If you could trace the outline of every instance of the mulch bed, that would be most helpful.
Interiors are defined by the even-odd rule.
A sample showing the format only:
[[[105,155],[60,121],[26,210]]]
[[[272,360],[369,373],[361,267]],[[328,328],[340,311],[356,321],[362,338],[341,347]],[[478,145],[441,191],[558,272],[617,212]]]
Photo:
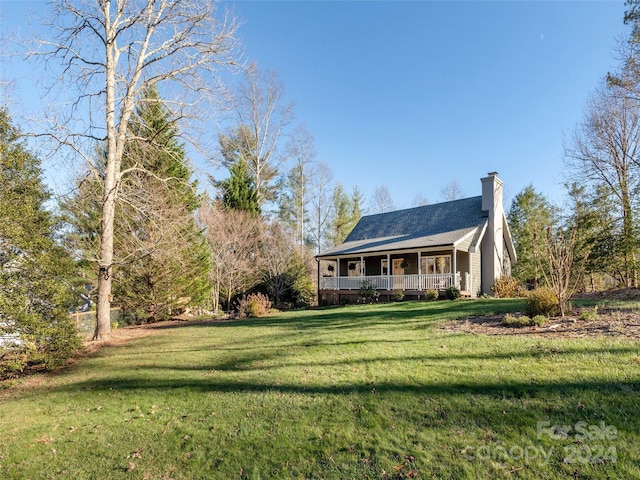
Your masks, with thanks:
[[[598,319],[594,321],[579,320],[579,314],[568,316],[564,318],[553,318],[544,326],[513,327],[501,325],[504,315],[470,317],[445,323],[441,328],[449,332],[461,332],[485,335],[529,335],[553,338],[577,338],[607,336],[612,337],[624,337],[640,341],[640,309],[599,309],[598,314]]]
[[[640,340],[640,289],[632,288],[625,288],[603,292],[585,293],[574,296],[574,298],[611,300],[638,300],[638,307],[630,308],[602,307],[598,309],[598,315],[596,320],[590,321],[581,320],[580,315],[583,310],[591,310],[592,308],[577,309],[563,319],[559,317],[550,319],[549,323],[541,327],[536,326],[522,327],[505,326],[501,324],[504,314],[491,316],[475,316],[449,322],[443,324],[442,329],[449,332],[462,332],[485,335],[529,335],[552,338],[578,338],[608,336],[613,337],[624,337],[635,340]]]

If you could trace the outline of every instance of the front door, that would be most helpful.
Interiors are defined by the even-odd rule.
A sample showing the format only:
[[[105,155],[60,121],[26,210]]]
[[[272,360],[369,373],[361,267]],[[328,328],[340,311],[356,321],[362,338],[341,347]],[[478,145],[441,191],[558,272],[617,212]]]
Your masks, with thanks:
[[[397,289],[403,290],[403,283],[404,269],[402,265],[404,261],[403,257],[398,259],[392,259],[392,272],[393,278],[392,287],[394,290]]]

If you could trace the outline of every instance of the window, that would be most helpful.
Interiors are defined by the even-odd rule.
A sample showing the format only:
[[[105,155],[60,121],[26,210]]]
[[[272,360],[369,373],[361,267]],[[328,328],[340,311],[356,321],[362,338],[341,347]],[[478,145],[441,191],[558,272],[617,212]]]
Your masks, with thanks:
[[[421,257],[421,270],[423,274],[451,274],[451,255],[441,255],[439,256]]]
[[[351,277],[356,276],[360,276],[364,274],[362,270],[362,265],[360,261],[352,261],[348,262],[348,276]]]
[[[386,259],[382,259],[381,262],[381,275],[385,276],[388,275],[388,260]]]

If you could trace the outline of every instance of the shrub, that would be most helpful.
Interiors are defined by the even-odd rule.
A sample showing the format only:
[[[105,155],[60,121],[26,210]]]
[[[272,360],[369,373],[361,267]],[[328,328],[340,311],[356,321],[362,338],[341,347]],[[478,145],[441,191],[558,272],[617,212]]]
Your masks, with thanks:
[[[532,318],[532,323],[537,326],[543,326],[547,323],[549,319],[546,316],[542,315],[537,315]]]
[[[439,294],[437,290],[431,289],[430,289],[425,292],[425,299],[429,301],[433,301],[438,299],[439,298]]]
[[[505,326],[512,327],[522,327],[534,325],[534,321],[529,317],[524,315],[516,317],[510,314],[506,314],[501,323]]]
[[[592,309],[587,309],[582,311],[579,318],[582,321],[596,321],[598,318],[598,307],[596,306]]]
[[[446,289],[445,294],[446,298],[450,300],[454,300],[460,297],[460,291],[457,287],[453,286],[451,286]]]
[[[491,288],[496,298],[514,298],[522,296],[522,288],[519,281],[515,278],[510,276],[502,276],[496,280],[495,284]]]
[[[405,297],[403,291],[401,290],[394,290],[391,295],[391,300],[395,302],[398,302],[403,301]]]
[[[261,317],[267,314],[271,308],[271,303],[266,295],[259,293],[254,293],[240,299],[237,305],[237,311],[239,318],[254,318]]]
[[[358,291],[358,299],[359,303],[373,303],[378,302],[379,294],[375,288],[370,282],[365,280],[362,283]]]
[[[541,287],[529,292],[526,298],[526,314],[530,316],[543,315],[549,317],[557,314],[559,310],[559,303],[557,298],[551,289],[547,287]]]

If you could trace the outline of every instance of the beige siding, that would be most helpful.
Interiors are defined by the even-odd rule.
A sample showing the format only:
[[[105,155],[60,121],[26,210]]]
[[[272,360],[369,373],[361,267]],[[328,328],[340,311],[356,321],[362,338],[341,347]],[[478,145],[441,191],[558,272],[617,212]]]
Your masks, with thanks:
[[[474,296],[481,290],[481,264],[482,260],[481,256],[481,252],[480,250],[475,253],[469,253],[472,265],[472,288],[471,295]]]
[[[456,248],[461,251],[468,252],[472,242],[475,236],[471,235],[463,241],[458,244],[457,244]]]

